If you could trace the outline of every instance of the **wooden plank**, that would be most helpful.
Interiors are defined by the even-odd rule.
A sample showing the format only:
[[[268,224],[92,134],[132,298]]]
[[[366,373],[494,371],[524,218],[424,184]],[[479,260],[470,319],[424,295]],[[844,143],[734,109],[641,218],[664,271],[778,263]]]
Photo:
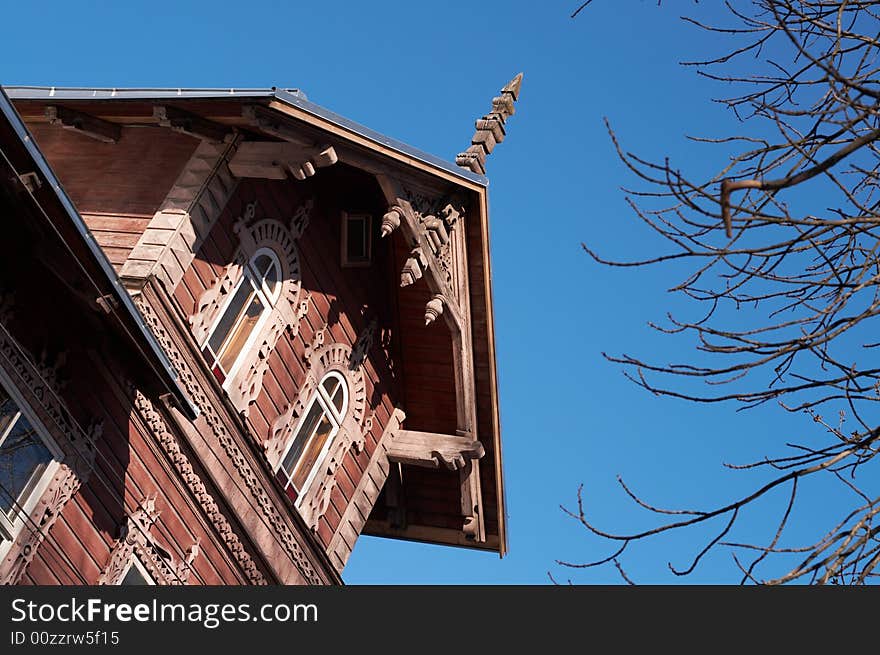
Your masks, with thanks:
[[[405,430],[398,430],[392,433],[387,452],[390,461],[405,464],[430,468],[439,468],[444,467],[450,470],[460,470],[464,468],[467,461],[481,458],[486,453],[480,442],[467,437],[453,435]]]
[[[83,213],[101,213],[153,215],[182,167],[196,146],[195,140],[173,133],[141,128],[123,128],[119,143],[110,146],[45,124],[30,124],[30,128],[37,142],[76,206]]]

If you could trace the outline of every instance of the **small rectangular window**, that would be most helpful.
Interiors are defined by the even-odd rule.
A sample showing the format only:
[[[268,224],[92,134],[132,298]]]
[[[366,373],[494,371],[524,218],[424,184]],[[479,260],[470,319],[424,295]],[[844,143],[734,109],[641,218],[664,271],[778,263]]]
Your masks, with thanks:
[[[342,267],[352,267],[367,266],[371,263],[372,217],[368,214],[357,214],[342,212],[341,261]]]

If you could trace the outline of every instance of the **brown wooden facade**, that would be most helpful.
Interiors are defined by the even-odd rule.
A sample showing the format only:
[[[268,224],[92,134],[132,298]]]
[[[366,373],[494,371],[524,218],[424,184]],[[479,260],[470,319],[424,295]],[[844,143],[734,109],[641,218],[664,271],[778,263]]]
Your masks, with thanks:
[[[314,106],[296,92],[143,92],[128,94],[27,89],[8,90],[27,131],[10,115],[1,142],[13,174],[3,191],[8,256],[0,270],[0,381],[55,451],[30,499],[19,497],[18,519],[0,544],[0,581],[8,583],[120,583],[136,563],[144,578],[162,584],[337,584],[360,533],[478,548],[505,554],[506,542],[489,267],[485,157],[499,140],[519,89],[517,77],[483,118],[460,169],[387,140]],[[253,274],[259,253],[271,256],[279,280],[254,282],[254,320],[238,317],[248,341],[227,360],[215,352],[214,337]],[[284,475],[292,447],[319,406],[328,427],[320,454],[312,436],[303,453],[317,462]],[[346,390],[335,410],[329,408],[325,382],[332,379]]]

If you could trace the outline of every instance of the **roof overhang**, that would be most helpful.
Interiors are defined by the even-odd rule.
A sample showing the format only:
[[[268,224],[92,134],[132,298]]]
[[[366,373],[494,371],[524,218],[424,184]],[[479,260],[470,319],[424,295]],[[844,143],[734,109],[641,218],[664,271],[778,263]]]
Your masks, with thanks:
[[[190,108],[220,107],[226,103],[237,105],[259,104],[279,117],[320,134],[332,137],[344,146],[350,163],[377,174],[384,174],[391,170],[415,171],[420,178],[446,188],[453,185],[474,195],[480,238],[469,244],[469,252],[479,257],[484,275],[482,294],[485,299],[485,332],[474,336],[487,346],[488,358],[479,363],[489,368],[488,392],[491,398],[490,434],[478,434],[483,443],[491,442],[494,460],[492,469],[495,487],[498,533],[489,542],[480,544],[464,541],[460,535],[444,536],[442,529],[425,536],[403,536],[416,540],[493,550],[503,556],[507,552],[506,512],[502,462],[489,236],[488,178],[379,133],[307,100],[304,93],[291,89],[101,89],[20,86],[3,88],[24,113],[30,104],[38,108],[55,103],[78,107],[92,104],[109,105],[115,109],[94,112],[114,121],[137,104],[167,104]],[[71,223],[99,266],[105,279],[127,314],[138,321],[138,332],[145,340],[145,344],[162,365],[162,372],[178,394],[182,394],[165,356],[142,321],[123,286],[32,140],[20,119],[15,115],[19,131],[43,174],[50,182]],[[236,126],[242,122],[240,111],[210,117]],[[15,114],[14,110],[4,96],[5,105]]]

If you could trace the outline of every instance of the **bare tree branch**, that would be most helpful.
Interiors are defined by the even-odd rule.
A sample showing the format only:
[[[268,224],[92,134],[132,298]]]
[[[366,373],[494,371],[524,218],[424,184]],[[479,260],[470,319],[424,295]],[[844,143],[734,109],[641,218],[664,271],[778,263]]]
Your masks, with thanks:
[[[626,497],[660,521],[654,528],[616,532],[597,527],[585,512],[583,488],[577,490],[577,510],[565,512],[597,537],[623,545],[615,554],[590,563],[558,562],[561,566],[576,568],[613,564],[627,583],[621,559],[645,540],[714,521],[723,522],[683,570],[668,566],[677,575],[689,575],[714,549],[729,549],[742,583],[864,584],[878,577],[880,495],[872,474],[858,475],[880,453],[880,366],[871,359],[877,340],[880,298],[880,5],[875,1],[755,0],[724,4],[732,24],[718,26],[697,18],[684,18],[690,25],[731,41],[728,52],[683,64],[739,92],[716,100],[741,119],[744,133],[693,141],[724,151],[717,173],[708,179],[694,179],[668,161],[649,161],[627,150],[606,120],[613,147],[639,186],[625,191],[635,218],[665,241],[669,249],[638,261],[615,261],[583,243],[584,252],[602,265],[643,267],[675,261],[694,262],[685,278],[669,290],[705,308],[694,321],[668,314],[666,322],[650,324],[659,333],[692,338],[696,356],[687,361],[661,364],[635,355],[605,355],[609,361],[623,366],[626,377],[651,393],[702,403],[732,403],[745,410],[775,400],[784,411],[805,412],[820,434],[806,433],[800,443],[782,444],[789,452],[727,467],[767,472],[768,479],[737,499],[710,509],[663,509],[643,499],[619,480]],[[853,502],[832,525],[821,526],[813,543],[783,545],[804,485],[814,480],[843,485]],[[790,492],[766,546],[734,538],[741,517],[758,501],[780,487]],[[840,419],[831,425],[817,411],[832,410]],[[592,3],[586,1],[573,13],[574,17]]]

